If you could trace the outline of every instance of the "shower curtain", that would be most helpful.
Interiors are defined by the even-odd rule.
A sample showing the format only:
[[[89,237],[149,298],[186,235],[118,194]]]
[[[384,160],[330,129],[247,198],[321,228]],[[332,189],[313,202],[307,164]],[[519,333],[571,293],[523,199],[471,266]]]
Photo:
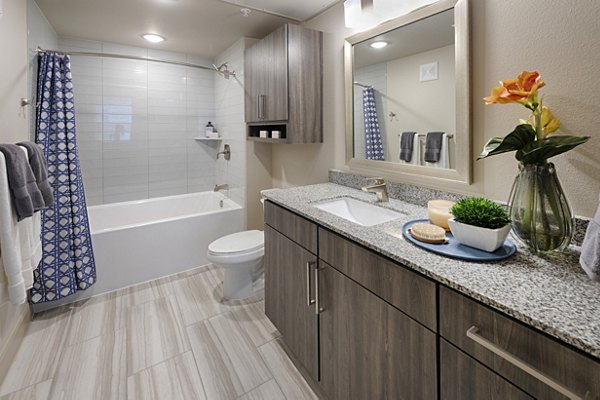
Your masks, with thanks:
[[[365,158],[368,160],[384,160],[384,153],[381,134],[379,124],[375,99],[374,88],[368,87],[363,90],[363,105],[365,136]]]
[[[96,281],[96,273],[88,220],[87,210],[76,141],[74,98],[69,56],[52,53],[41,53],[39,57],[37,88],[36,133],[36,143],[42,147],[48,165],[49,181],[54,191],[54,204],[49,208],[42,211],[42,241],[43,253],[42,260],[34,274],[34,284],[31,295],[31,303],[39,303],[57,300],[75,293],[79,290],[85,290]]]

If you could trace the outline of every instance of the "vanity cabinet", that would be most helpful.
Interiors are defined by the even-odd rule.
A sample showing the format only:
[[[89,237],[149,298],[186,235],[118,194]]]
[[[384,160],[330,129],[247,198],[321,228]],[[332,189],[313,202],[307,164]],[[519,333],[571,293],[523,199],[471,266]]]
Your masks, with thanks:
[[[487,368],[495,374],[537,399],[549,400],[570,398],[575,399],[600,399],[600,363],[557,341],[505,316],[498,312],[444,286],[440,286],[440,336],[465,354],[470,364],[477,363]],[[466,385],[477,385],[476,380],[468,381],[452,379],[451,367],[442,367],[442,394],[456,391],[456,385],[462,385],[464,389],[469,389]],[[452,363],[451,351],[441,352],[441,366]],[[472,396],[460,397],[466,399],[479,399],[474,391]],[[441,398],[453,399],[457,397],[450,396]],[[513,398],[507,395],[503,398]]]
[[[311,143],[322,142],[322,32],[316,31],[287,23],[245,50],[245,119],[248,126],[248,139],[281,143]],[[280,131],[280,139],[272,138],[272,130]],[[259,133],[265,129],[268,133],[268,138],[261,138]]]

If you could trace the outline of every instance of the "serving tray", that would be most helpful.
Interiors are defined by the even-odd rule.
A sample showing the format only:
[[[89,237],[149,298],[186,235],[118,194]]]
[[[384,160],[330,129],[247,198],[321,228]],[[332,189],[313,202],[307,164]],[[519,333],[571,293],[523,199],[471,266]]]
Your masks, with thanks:
[[[408,231],[411,226],[417,223],[429,223],[429,219],[418,219],[407,222],[403,227],[402,231],[405,238],[417,246],[438,254],[448,257],[471,261],[496,261],[505,259],[513,255],[517,250],[516,246],[511,240],[507,239],[501,248],[493,252],[488,252],[460,244],[454,237],[451,232],[446,232],[447,242],[442,244],[434,244],[422,242],[414,238]]]

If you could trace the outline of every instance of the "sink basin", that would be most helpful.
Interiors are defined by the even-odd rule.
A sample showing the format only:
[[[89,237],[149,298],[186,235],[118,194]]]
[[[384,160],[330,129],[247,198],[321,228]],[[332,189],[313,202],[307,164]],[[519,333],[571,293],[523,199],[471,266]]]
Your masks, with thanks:
[[[317,208],[345,219],[351,222],[367,227],[372,226],[397,219],[403,216],[401,213],[365,202],[351,198],[345,197],[321,202],[314,205]]]

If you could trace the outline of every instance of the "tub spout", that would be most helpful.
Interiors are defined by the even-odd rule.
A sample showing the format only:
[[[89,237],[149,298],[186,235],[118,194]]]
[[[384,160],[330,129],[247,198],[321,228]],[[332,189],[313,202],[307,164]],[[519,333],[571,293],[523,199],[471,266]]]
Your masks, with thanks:
[[[220,185],[216,184],[213,190],[215,192],[217,192],[221,190],[229,190],[229,185],[227,184],[222,184]]]

